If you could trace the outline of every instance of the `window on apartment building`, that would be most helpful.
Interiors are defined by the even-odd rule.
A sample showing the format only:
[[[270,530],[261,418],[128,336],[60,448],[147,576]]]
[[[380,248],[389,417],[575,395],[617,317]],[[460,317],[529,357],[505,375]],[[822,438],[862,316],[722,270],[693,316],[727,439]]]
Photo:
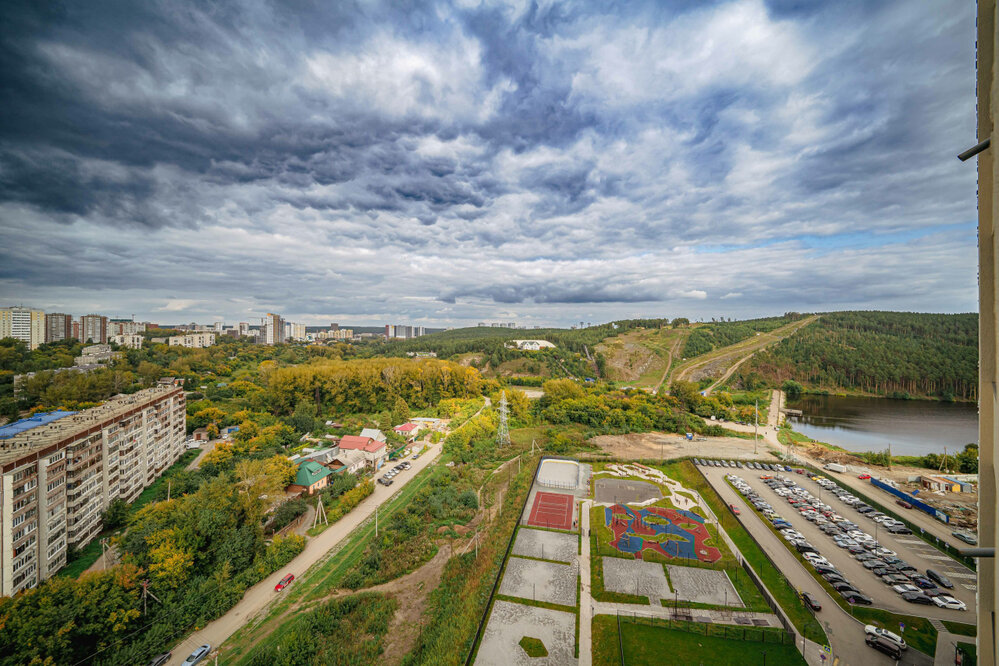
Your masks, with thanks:
[[[46,491],[50,492],[56,488],[64,484],[65,480],[65,477],[61,477],[57,479],[48,483],[47,482]]]
[[[62,450],[51,456],[47,460],[47,464],[51,465],[64,459],[65,457],[65,452],[66,451]]]

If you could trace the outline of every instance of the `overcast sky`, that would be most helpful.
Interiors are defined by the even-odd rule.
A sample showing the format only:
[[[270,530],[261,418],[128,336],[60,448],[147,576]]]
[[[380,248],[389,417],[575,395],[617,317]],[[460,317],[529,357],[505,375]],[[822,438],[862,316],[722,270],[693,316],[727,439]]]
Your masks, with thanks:
[[[357,2],[274,0],[270,2],[53,2],[5,0],[0,15],[0,306],[22,303],[52,311],[130,315],[159,322],[252,321],[269,311],[306,323],[464,325],[486,320],[552,325],[640,316],[737,317],[841,309],[976,311],[976,167],[954,156],[975,143],[975,8],[972,2],[735,1],[731,2]]]

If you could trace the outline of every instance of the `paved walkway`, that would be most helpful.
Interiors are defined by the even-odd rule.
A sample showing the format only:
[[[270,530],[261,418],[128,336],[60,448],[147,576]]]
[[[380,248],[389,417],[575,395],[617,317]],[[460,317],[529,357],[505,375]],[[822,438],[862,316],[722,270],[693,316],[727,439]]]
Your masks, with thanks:
[[[579,631],[579,666],[590,666],[592,661],[592,639],[591,635],[592,627],[593,605],[591,581],[590,548],[589,532],[590,528],[590,508],[592,504],[591,500],[582,501],[579,523],[581,532],[581,553],[579,562],[581,577],[581,593],[579,601],[580,616]]]
[[[303,551],[291,562],[246,591],[242,599],[224,615],[182,640],[172,648],[173,656],[169,663],[179,666],[196,647],[206,643],[216,648],[246,623],[268,608],[271,602],[279,598],[274,591],[275,584],[288,572],[300,577],[314,564],[323,559],[327,553],[345,539],[381,505],[389,500],[419,473],[434,462],[441,452],[441,444],[430,446],[407,473],[399,475],[392,486],[375,485],[375,491],[349,513],[318,536],[310,540]]]
[[[763,626],[755,624],[744,624],[737,622],[736,618],[765,621],[769,627],[782,627],[779,619],[772,613],[757,612],[734,609],[730,611],[699,609],[679,609],[696,618],[709,618],[711,623],[741,626]],[[593,613],[597,615],[617,615],[641,618],[653,617],[663,619],[671,619],[675,616],[672,606],[617,603],[593,601]]]

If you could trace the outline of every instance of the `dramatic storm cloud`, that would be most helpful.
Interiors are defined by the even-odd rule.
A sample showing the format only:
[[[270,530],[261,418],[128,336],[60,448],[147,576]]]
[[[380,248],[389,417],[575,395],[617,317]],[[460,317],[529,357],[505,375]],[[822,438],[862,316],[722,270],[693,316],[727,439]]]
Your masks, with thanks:
[[[301,322],[465,324],[499,319],[538,324],[637,316],[737,316],[851,308],[964,311],[976,309],[975,165],[958,163],[954,155],[975,142],[974,5],[966,2],[801,3],[788,1],[567,3],[489,2],[119,2],[51,3],[9,0],[0,6],[0,301],[78,313],[98,311],[161,321],[249,320],[271,310]]]

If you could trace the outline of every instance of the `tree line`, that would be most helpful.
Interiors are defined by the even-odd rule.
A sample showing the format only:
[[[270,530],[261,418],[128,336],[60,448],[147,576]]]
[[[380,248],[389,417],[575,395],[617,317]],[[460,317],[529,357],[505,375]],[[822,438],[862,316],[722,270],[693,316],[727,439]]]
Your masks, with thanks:
[[[943,399],[976,400],[978,395],[978,314],[938,314],[872,311],[828,313],[768,350],[757,353],[752,360],[741,368],[738,381],[747,388],[763,385],[776,386],[787,380],[799,381],[807,390],[850,389],[892,397],[933,396]]]

